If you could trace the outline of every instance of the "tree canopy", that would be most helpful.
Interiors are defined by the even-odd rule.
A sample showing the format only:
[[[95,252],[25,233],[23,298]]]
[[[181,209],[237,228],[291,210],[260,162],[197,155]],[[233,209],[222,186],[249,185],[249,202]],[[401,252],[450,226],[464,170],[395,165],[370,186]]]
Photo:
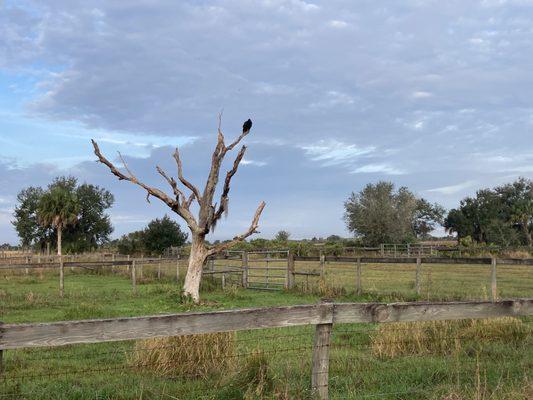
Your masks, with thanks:
[[[77,221],[80,208],[77,196],[74,193],[63,187],[57,186],[46,192],[40,197],[37,208],[37,219],[41,225],[62,229],[64,227],[68,225],[73,224]]]
[[[484,189],[477,192],[475,197],[467,197],[460,202],[460,206],[456,209],[451,209],[443,225],[449,232],[456,233],[460,240],[469,237],[474,241],[482,243],[490,243],[504,246],[523,245],[532,245],[533,219],[533,181],[525,178],[520,178],[514,182],[496,187],[492,189]]]
[[[119,252],[123,254],[133,254],[146,252],[152,254],[159,255],[163,254],[164,250],[172,246],[182,246],[187,240],[188,234],[182,231],[180,225],[168,216],[166,214],[163,218],[150,221],[144,230],[132,232],[121,237],[117,244]]]
[[[73,177],[58,177],[45,189],[38,187],[29,187],[22,190],[17,197],[18,204],[15,209],[13,224],[24,246],[35,245],[42,248],[48,243],[56,243],[57,233],[55,229],[49,226],[44,226],[39,223],[37,213],[39,203],[44,195],[57,189],[61,189],[70,196],[74,196],[79,206],[79,213],[76,225],[66,225],[63,240],[66,248],[71,251],[88,251],[108,241],[113,230],[109,216],[104,212],[111,207],[114,201],[114,197],[109,191],[94,185],[85,183],[78,185],[77,179]]]
[[[289,240],[290,234],[288,231],[284,230],[281,230],[277,232],[274,239],[275,240],[279,242],[286,242]]]
[[[394,183],[381,181],[375,184],[368,184],[358,193],[353,192],[344,204],[345,210],[344,219],[349,231],[362,238],[365,243],[372,245],[376,245],[380,243],[392,243],[409,242],[418,237],[426,237],[437,225],[442,223],[444,208],[437,204],[431,204],[427,200],[417,197],[404,186],[395,191]]]

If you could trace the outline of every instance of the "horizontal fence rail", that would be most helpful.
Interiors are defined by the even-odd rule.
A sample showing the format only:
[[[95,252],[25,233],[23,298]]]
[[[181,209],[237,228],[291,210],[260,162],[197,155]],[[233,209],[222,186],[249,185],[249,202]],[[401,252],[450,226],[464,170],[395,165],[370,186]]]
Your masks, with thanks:
[[[355,263],[359,261],[363,263],[377,263],[392,264],[396,263],[401,264],[415,264],[417,259],[421,259],[423,263],[432,264],[471,264],[476,265],[480,264],[485,265],[491,265],[493,258],[484,257],[486,258],[463,257],[461,258],[435,257],[355,257],[333,256],[325,256],[324,260],[328,262]],[[533,258],[527,258],[523,259],[515,258],[496,258],[497,264],[522,265],[533,265]],[[319,262],[321,257],[314,256],[294,256],[294,261],[308,261]]]
[[[533,315],[533,298],[488,302],[484,301],[454,302],[363,303],[326,303],[280,307],[254,308],[221,311],[173,314],[137,317],[23,324],[0,324],[0,350],[34,347],[50,347],[84,343],[94,343],[221,332],[256,329],[289,327],[293,326],[344,323],[377,323],[467,319]]]
[[[312,395],[321,400],[327,400],[329,395],[329,375],[331,356],[333,325],[337,324],[439,321],[465,319],[478,319],[502,317],[521,317],[533,315],[533,298],[490,302],[483,302],[379,303],[335,303],[324,301],[318,304],[203,312],[171,314],[140,317],[118,318],[23,324],[0,324],[0,379],[2,375],[2,357],[4,352],[8,350],[43,347],[53,348],[59,346],[190,335],[300,326],[309,325],[315,326],[315,333],[312,346],[308,347],[312,352],[310,367]]]

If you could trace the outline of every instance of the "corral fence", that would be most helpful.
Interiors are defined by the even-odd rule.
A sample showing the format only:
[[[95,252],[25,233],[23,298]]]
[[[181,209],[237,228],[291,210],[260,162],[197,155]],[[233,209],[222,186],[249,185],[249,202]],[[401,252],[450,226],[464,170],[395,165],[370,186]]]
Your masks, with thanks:
[[[527,287],[533,287],[533,259],[508,258],[388,257],[361,257],[327,256],[323,254],[317,257],[305,256],[297,256],[287,250],[249,251],[229,251],[208,259],[203,272],[205,279],[221,283],[223,289],[229,284],[257,290],[284,290],[299,289],[308,290],[310,286],[321,284],[339,285],[353,288],[356,294],[361,295],[368,290],[375,291],[378,283],[391,282],[398,278],[403,280],[405,294],[421,295],[425,286],[428,292],[436,285],[435,280],[441,280],[440,284],[449,286],[458,284],[470,286],[482,285],[488,287],[489,295],[492,300],[497,300],[500,296],[498,282],[502,282],[506,292],[504,297],[518,297],[529,294]],[[175,280],[179,282],[188,259],[178,255],[174,258],[135,258],[113,255],[101,255],[93,260],[77,259],[73,256],[63,256],[63,266],[72,270],[76,268],[92,271],[98,271],[108,268],[115,272],[127,273],[130,277],[132,289],[136,293],[139,279],[144,279],[143,265],[153,265],[157,268],[153,273],[155,278],[161,279],[163,275],[168,276],[169,267],[173,265]],[[0,270],[19,270],[28,274],[30,270],[42,270],[59,268],[59,260],[57,256],[27,257],[22,261],[0,262]],[[451,273],[446,269],[433,271],[433,266],[441,265],[449,269],[455,265],[460,269],[454,272],[454,280],[451,280]],[[522,291],[509,295],[509,289],[518,283],[524,287]],[[521,268],[518,272],[511,268]]]
[[[86,320],[45,323],[15,324],[0,324],[0,379],[11,380],[17,379],[17,374],[11,374],[9,363],[1,364],[7,353],[18,349],[55,348],[63,346],[181,336],[304,326],[314,326],[314,339],[310,347],[311,351],[309,364],[310,386],[311,393],[320,399],[327,399],[330,385],[330,348],[332,348],[332,333],[334,325],[349,324],[378,324],[396,322],[443,321],[467,319],[484,319],[502,317],[524,317],[533,315],[533,298],[492,302],[408,303],[333,303],[326,300],[318,304],[280,307],[255,308],[220,311],[184,313],[139,317]]]

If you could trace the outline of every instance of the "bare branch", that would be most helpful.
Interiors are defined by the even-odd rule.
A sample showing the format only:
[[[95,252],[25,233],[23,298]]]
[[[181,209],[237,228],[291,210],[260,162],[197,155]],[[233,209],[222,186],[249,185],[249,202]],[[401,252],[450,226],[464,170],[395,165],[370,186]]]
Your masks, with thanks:
[[[170,177],[158,166],[156,166],[156,169],[161,176],[165,179],[172,188],[177,200],[181,202],[181,204],[186,204],[186,200],[185,196],[182,191],[178,188],[177,184],[174,178]]]
[[[189,197],[186,201],[185,203],[187,208],[189,208],[192,203],[192,201],[193,201],[195,197],[194,193],[191,193]]]
[[[135,177],[129,168],[122,155],[119,151],[118,153],[119,157],[120,158],[123,165],[126,170],[130,176],[131,177],[136,179]]]
[[[216,246],[208,250],[208,256],[213,255],[228,249],[234,245],[242,241],[253,234],[258,232],[257,230],[259,222],[259,219],[263,210],[265,206],[265,202],[263,200],[259,205],[255,213],[251,224],[248,230],[244,233],[240,235],[236,236],[230,241]]]
[[[244,123],[243,128],[243,130],[240,136],[232,143],[228,146],[226,147],[226,151],[230,151],[236,146],[237,146],[244,137],[247,136],[251,129],[252,125],[252,121],[249,119]]]
[[[198,228],[196,221],[189,210],[180,205],[179,201],[173,199],[161,190],[149,186],[138,180],[134,174],[129,170],[121,155],[120,157],[124,163],[126,171],[131,175],[127,176],[117,169],[113,163],[103,156],[96,141],[91,140],[94,148],[94,154],[98,157],[98,161],[107,166],[111,172],[121,180],[127,180],[141,187],[147,191],[147,199],[151,196],[158,198],[166,204],[186,221],[189,227],[193,230],[197,230]]]
[[[226,173],[223,189],[220,200],[220,204],[218,208],[213,217],[213,219],[210,223],[211,227],[216,226],[216,222],[220,219],[223,214],[228,212],[228,196],[230,189],[230,183],[232,178],[236,173],[246,151],[246,146],[242,146],[235,160],[234,161],[232,169]]]
[[[200,203],[200,201],[201,197],[198,189],[183,176],[183,169],[181,159],[180,157],[178,148],[177,147],[174,154],[174,158],[176,161],[178,169],[178,177],[181,183],[192,191],[192,192],[197,199],[198,203]]]

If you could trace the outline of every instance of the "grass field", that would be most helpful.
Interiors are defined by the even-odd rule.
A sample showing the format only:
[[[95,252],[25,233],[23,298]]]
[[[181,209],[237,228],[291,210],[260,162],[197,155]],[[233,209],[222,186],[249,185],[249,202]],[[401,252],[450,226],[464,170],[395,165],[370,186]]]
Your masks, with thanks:
[[[242,398],[309,399],[311,347],[314,333],[313,327],[292,328],[237,332],[232,341],[232,352],[216,371],[210,371],[207,378],[180,374],[160,375],[148,367],[140,368],[130,362],[135,355],[140,359],[150,348],[139,341],[69,346],[63,348],[5,351],[5,371],[0,382],[0,398],[57,399],[237,399]],[[488,322],[484,327],[458,326],[454,323],[420,328],[418,324],[402,325],[390,324],[379,327],[369,324],[335,325],[330,367],[330,398],[434,399],[533,399],[533,327],[531,319]],[[351,265],[327,266],[326,285],[321,287],[316,278],[311,278],[309,291],[260,291],[244,290],[232,285],[230,278],[224,292],[218,282],[206,277],[203,287],[202,305],[181,304],[179,286],[174,281],[175,265],[162,265],[163,280],[157,281],[157,265],[145,266],[135,295],[126,274],[106,272],[102,274],[66,269],[66,298],[58,298],[57,273],[50,271],[40,273],[36,271],[11,273],[3,271],[0,275],[0,320],[9,323],[37,322],[247,307],[312,303],[319,301],[321,294],[335,295],[337,301],[386,301],[414,299],[414,266],[363,265],[363,295],[354,295],[355,266]],[[488,266],[443,266],[439,264],[421,287],[432,287],[428,298],[482,298],[488,294],[480,288],[484,279],[487,286],[490,275]],[[509,274],[508,282],[500,276],[502,295],[525,297],[532,294],[531,274],[525,268]],[[451,276],[472,276],[467,283],[435,270],[456,267]],[[297,264],[298,271],[316,269],[317,265]],[[298,277],[298,284],[302,286],[306,283]]]

